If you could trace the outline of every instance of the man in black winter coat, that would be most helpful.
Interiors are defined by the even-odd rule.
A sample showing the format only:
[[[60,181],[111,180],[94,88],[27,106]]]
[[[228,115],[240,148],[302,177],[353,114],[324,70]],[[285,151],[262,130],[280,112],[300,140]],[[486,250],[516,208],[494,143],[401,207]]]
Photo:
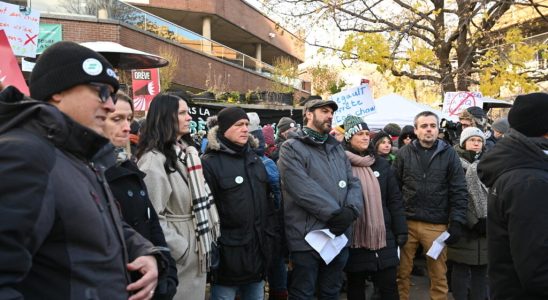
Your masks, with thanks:
[[[96,52],[72,42],[60,42],[51,46],[40,56],[31,75],[30,92],[33,100],[26,98],[15,87],[8,87],[0,93],[0,232],[0,299],[91,299],[128,300],[151,299],[157,284],[158,270],[156,258],[152,255],[159,253],[153,245],[123,222],[103,174],[103,165],[94,163],[95,155],[110,142],[102,136],[107,113],[114,109],[115,93],[119,86],[114,70],[108,61]],[[137,271],[143,275],[140,280],[131,283],[128,271]]]
[[[202,158],[205,179],[210,187],[218,209],[221,227],[221,235],[219,239],[219,264],[211,269],[211,300],[224,299],[233,299],[239,292],[241,300],[264,299],[264,282],[268,269],[274,240],[276,236],[275,225],[276,218],[273,199],[269,196],[270,191],[266,169],[258,155],[251,149],[257,146],[256,140],[249,133],[249,116],[239,107],[227,107],[218,113],[218,124],[208,132],[208,144],[206,152]]]
[[[401,250],[400,268],[398,274],[398,287],[401,300],[409,300],[410,273],[413,265],[413,258],[419,243],[425,249],[429,249],[436,238],[446,230],[451,234],[445,243],[450,244],[456,243],[460,237],[463,224],[466,224],[467,198],[467,193],[464,175],[458,155],[445,141],[437,139],[439,121],[437,115],[429,111],[418,113],[414,121],[416,140],[399,150],[395,163],[396,175],[401,185],[409,233],[407,242]],[[444,249],[436,260],[427,256],[427,266],[430,279],[430,297],[435,300],[447,299],[448,288],[446,276],[446,249]]]
[[[508,120],[511,128],[478,165],[478,176],[489,189],[487,222],[488,254],[488,274],[491,298],[499,300],[548,299],[548,149],[548,93],[534,93],[517,97],[508,115]]]

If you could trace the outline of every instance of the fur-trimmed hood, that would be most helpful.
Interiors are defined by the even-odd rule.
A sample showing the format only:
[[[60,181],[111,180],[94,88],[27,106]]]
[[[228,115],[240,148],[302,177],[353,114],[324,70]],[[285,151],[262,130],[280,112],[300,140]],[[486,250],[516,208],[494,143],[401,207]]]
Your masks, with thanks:
[[[212,151],[222,151],[231,153],[235,152],[224,145],[223,145],[217,137],[217,134],[219,129],[218,125],[209,130],[207,135],[208,141],[207,149],[206,152],[211,150]],[[259,147],[259,143],[258,139],[254,137],[251,133],[248,133],[248,145],[253,149],[257,148]]]

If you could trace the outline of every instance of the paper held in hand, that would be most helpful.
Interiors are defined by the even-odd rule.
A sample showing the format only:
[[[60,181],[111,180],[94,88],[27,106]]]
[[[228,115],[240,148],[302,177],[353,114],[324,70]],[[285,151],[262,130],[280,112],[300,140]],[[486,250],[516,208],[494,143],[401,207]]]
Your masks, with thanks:
[[[318,252],[327,265],[340,253],[340,252],[346,245],[349,239],[343,234],[339,236],[336,236],[329,231],[329,229],[323,229],[321,230],[315,230],[308,233],[305,237],[305,239],[312,248]]]
[[[427,255],[435,260],[437,259],[444,248],[445,247],[445,243],[443,242],[451,235],[446,231],[443,232],[443,233],[434,240],[431,247],[426,254]]]

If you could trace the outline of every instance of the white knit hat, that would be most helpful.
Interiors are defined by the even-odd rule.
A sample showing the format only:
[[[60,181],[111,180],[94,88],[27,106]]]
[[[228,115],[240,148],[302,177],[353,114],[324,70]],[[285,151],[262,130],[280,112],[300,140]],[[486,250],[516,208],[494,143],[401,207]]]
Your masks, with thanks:
[[[250,132],[262,129],[261,128],[259,115],[255,112],[248,112],[247,115],[249,119],[249,127],[248,125],[249,132]]]
[[[485,144],[485,134],[479,128],[475,127],[466,127],[462,132],[460,136],[460,146],[464,148],[464,144],[468,138],[475,136],[481,137],[483,144]]]

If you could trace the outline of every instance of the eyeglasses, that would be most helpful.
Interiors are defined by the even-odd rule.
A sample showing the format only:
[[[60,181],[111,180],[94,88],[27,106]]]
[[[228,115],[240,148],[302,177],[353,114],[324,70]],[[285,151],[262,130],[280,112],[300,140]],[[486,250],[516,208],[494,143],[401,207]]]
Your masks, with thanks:
[[[113,102],[113,104],[116,104],[117,98],[116,93],[112,93],[109,86],[105,84],[104,84],[92,82],[88,83],[88,85],[94,88],[98,93],[100,100],[100,102],[104,104],[105,103],[111,98]]]

